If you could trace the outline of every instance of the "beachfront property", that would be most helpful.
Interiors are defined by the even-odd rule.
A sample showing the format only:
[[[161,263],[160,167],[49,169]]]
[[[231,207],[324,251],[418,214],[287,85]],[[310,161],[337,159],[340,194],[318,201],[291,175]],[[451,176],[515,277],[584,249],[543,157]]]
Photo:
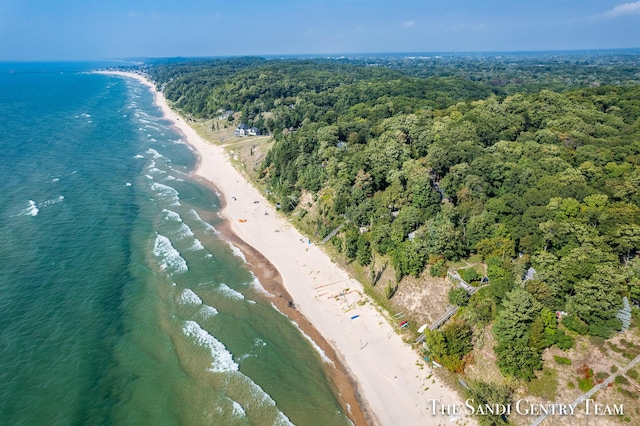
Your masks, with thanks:
[[[250,127],[246,124],[244,123],[240,123],[234,131],[232,135],[240,137],[249,136],[257,136],[261,134],[258,128],[254,127]]]

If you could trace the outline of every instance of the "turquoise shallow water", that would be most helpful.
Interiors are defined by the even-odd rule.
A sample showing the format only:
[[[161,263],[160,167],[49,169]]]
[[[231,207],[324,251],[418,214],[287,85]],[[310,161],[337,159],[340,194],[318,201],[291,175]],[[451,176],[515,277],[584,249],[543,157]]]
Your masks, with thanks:
[[[172,424],[261,425],[284,424],[316,425],[349,424],[326,377],[321,357],[292,323],[272,307],[236,249],[223,240],[215,229],[219,202],[213,192],[188,178],[196,158],[160,115],[147,88],[130,79],[78,72],[94,64],[0,64],[0,334],[0,424]]]

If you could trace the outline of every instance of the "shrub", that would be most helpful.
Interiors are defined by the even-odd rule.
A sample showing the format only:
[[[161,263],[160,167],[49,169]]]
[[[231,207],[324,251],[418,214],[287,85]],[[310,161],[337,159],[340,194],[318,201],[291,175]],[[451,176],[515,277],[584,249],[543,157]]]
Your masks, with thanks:
[[[388,284],[385,289],[385,295],[387,299],[391,299],[395,293],[397,286],[395,286],[395,287],[390,284]]]
[[[578,380],[578,388],[584,392],[586,392],[594,386],[593,381],[593,370],[586,365],[587,364],[583,364],[576,370],[581,377]]]
[[[512,390],[505,386],[494,383],[476,382],[470,380],[468,387],[465,391],[465,397],[473,401],[474,406],[487,404],[494,405],[510,405],[512,402]],[[486,413],[486,415],[479,415],[476,410],[477,419],[481,426],[490,425],[494,426],[508,424],[508,419],[504,416],[495,414]]]
[[[630,384],[629,380],[624,376],[622,375],[617,375],[615,378],[615,383],[620,384],[626,385]]]
[[[570,349],[574,347],[575,343],[575,342],[574,338],[565,334],[563,330],[557,330],[556,335],[556,346],[560,349],[565,351]]]
[[[586,335],[589,331],[589,326],[575,315],[570,315],[562,319],[562,324],[566,326],[570,330],[574,331],[582,335]]]
[[[466,306],[469,301],[469,297],[470,297],[468,293],[465,289],[457,287],[453,287],[448,293],[448,300],[450,304],[461,306]]]
[[[611,374],[612,373],[616,373],[618,371],[618,367],[616,365],[612,365],[610,369]]]
[[[614,344],[610,342],[609,341],[609,346],[611,350],[617,353],[623,353],[624,351],[623,349]]]
[[[617,389],[619,393],[620,393],[626,397],[634,399],[638,398],[637,397],[637,395],[635,393],[621,387],[618,387]]]
[[[627,372],[627,376],[628,376],[635,380],[638,380],[639,376],[638,370],[632,369],[634,370],[630,370]]]
[[[440,258],[430,267],[429,274],[433,277],[445,277],[447,272],[447,268],[446,263],[444,259]]]
[[[558,365],[571,365],[572,363],[570,359],[565,357],[554,355],[554,359]]]
[[[481,277],[480,276],[474,268],[468,268],[460,271],[460,275],[465,282],[470,283],[474,281],[479,281]]]
[[[538,377],[527,384],[527,390],[530,395],[542,398],[549,401],[553,401],[555,399],[558,385],[558,374],[556,370],[547,368],[544,368],[542,372]]]
[[[604,372],[597,372],[594,377],[598,383],[600,383],[606,379],[609,375],[608,373]]]
[[[593,388],[593,383],[592,378],[580,378],[578,381],[578,387],[581,391],[586,392]]]

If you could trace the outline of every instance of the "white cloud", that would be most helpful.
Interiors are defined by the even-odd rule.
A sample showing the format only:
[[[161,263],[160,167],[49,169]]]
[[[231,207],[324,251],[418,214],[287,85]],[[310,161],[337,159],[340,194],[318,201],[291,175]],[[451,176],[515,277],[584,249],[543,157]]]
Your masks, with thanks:
[[[640,1],[632,2],[621,4],[604,13],[604,16],[614,18],[625,15],[640,14]]]
[[[415,21],[407,20],[401,24],[402,27],[407,28],[413,27],[415,25]]]

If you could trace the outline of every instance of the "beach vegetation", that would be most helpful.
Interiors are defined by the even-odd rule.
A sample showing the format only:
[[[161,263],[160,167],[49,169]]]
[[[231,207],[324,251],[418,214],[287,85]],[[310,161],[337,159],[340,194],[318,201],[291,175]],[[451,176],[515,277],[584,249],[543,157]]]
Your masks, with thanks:
[[[463,372],[465,365],[465,357],[473,348],[472,339],[473,331],[469,324],[463,319],[454,319],[440,330],[425,330],[425,342],[428,348],[429,353],[437,362],[441,363],[444,367],[453,372]]]
[[[497,383],[478,381],[468,381],[468,386],[465,391],[466,400],[472,401],[472,406],[477,407],[507,407],[511,405],[513,401],[513,391],[508,387]],[[505,425],[509,424],[508,418],[508,414],[504,414],[485,412],[477,412],[475,417],[482,426],[492,426]]]
[[[546,401],[555,401],[557,396],[557,390],[559,382],[558,379],[558,372],[554,369],[545,367],[537,376],[536,378],[527,383],[527,394],[533,396],[539,397]]]
[[[456,287],[450,289],[447,297],[450,304],[460,306],[467,306],[469,299],[469,295],[467,291],[463,288]]]

